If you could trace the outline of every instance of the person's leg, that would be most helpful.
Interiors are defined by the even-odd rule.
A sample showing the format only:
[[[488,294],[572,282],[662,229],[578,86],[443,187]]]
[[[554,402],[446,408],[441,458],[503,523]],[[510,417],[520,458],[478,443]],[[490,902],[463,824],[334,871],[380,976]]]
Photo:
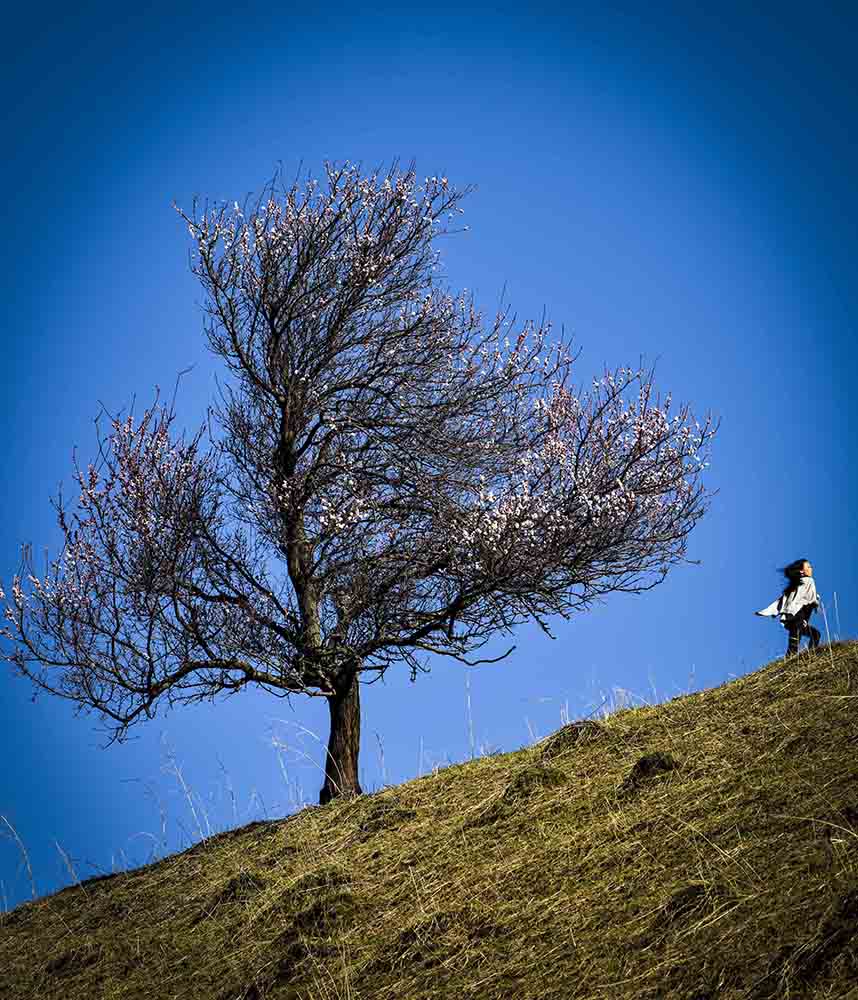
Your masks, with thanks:
[[[815,649],[819,646],[821,635],[819,631],[811,625],[809,620],[813,610],[812,605],[806,605],[799,613],[798,617],[801,622],[801,634],[808,636],[810,649]]]
[[[799,653],[800,635],[800,629],[801,625],[800,620],[794,618],[785,623],[789,636],[787,655],[793,655]]]

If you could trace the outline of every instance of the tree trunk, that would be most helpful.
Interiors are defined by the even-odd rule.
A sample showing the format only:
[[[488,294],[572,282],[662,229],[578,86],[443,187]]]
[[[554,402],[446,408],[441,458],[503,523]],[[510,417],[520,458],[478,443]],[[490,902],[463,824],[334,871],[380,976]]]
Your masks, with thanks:
[[[360,716],[359,675],[357,671],[346,674],[335,695],[327,698],[330,714],[330,733],[326,759],[325,782],[320,793],[319,802],[323,805],[337,797],[351,797],[363,794],[358,779],[358,761],[360,745]]]

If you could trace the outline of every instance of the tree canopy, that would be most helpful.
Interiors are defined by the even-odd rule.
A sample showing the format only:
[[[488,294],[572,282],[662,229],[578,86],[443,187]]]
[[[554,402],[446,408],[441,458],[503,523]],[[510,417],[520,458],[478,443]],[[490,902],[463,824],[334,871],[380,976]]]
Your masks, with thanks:
[[[271,181],[253,203],[204,205],[180,212],[193,242],[191,267],[205,291],[206,339],[230,375],[194,437],[174,434],[175,408],[156,401],[141,417],[111,418],[108,434],[98,429],[99,460],[74,470],[80,493],[75,510],[56,500],[63,553],[37,576],[26,546],[23,571],[13,578],[5,609],[6,658],[39,687],[100,713],[120,741],[132,724],[155,713],[158,703],[193,702],[256,683],[280,697],[299,693],[327,698],[332,719],[321,801],[358,793],[359,676],[404,662],[414,678],[432,652],[469,661],[490,638],[530,619],[548,631],[552,617],[582,611],[609,592],[648,590],[686,557],[687,536],[710,502],[700,478],[716,426],[655,393],[652,369],[619,367],[583,385],[573,383],[578,359],[570,341],[544,321],[517,324],[506,309],[486,325],[472,298],[442,288],[434,242],[463,209],[446,177],[418,178],[394,165],[363,178],[357,166],[325,164],[326,184]]]

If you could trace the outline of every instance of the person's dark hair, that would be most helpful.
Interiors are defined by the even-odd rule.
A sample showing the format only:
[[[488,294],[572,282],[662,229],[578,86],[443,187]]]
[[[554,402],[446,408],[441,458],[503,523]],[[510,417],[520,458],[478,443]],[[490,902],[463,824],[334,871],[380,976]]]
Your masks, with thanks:
[[[792,562],[780,570],[787,579],[789,581],[784,589],[783,593],[786,594],[790,591],[796,589],[799,585],[801,574],[801,570],[805,562],[810,561],[804,558],[800,558]]]

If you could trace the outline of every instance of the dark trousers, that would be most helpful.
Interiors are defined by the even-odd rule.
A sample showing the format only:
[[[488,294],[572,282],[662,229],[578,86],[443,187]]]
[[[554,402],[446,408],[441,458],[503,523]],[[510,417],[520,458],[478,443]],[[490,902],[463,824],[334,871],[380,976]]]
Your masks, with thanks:
[[[787,655],[798,653],[802,636],[809,636],[809,647],[814,649],[819,646],[821,635],[819,631],[809,624],[809,617],[814,609],[813,605],[806,605],[783,623],[789,634]]]

